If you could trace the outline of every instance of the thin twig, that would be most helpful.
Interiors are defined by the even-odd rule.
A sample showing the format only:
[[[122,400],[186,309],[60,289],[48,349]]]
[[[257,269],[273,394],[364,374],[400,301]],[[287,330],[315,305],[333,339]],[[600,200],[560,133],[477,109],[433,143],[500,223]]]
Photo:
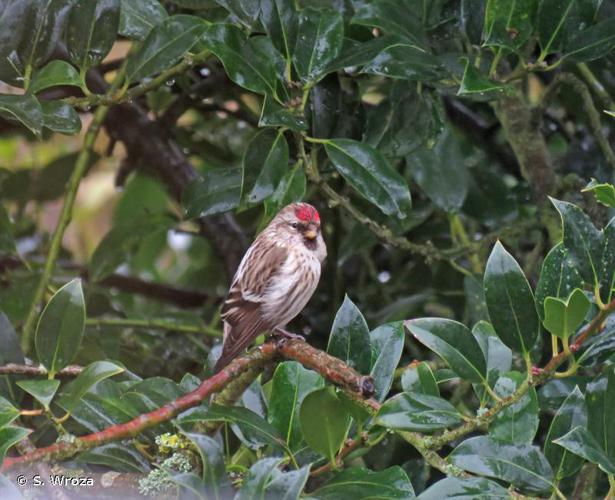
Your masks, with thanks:
[[[48,376],[48,371],[42,366],[38,366],[11,363],[0,366],[0,375],[16,375],[39,376]],[[76,365],[70,365],[56,373],[56,376],[63,377],[75,377],[81,373],[83,369],[83,367]]]

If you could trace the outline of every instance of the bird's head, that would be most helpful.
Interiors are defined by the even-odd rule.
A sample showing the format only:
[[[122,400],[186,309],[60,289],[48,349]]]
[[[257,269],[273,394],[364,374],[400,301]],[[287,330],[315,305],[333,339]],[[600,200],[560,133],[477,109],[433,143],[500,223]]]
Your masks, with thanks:
[[[322,239],[321,232],[321,223],[318,211],[312,205],[305,203],[295,203],[284,207],[276,217],[276,225],[281,225],[290,238],[294,240],[301,240],[309,249],[315,249],[318,244]]]

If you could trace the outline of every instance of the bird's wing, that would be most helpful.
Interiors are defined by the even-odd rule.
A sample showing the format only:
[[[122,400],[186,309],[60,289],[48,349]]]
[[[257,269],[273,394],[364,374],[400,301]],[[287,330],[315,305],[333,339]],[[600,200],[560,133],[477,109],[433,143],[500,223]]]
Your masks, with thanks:
[[[288,250],[282,246],[261,244],[257,241],[249,250],[241,264],[221,311],[222,318],[225,322],[225,334],[222,353],[214,369],[216,373],[225,366],[248,346],[256,336],[275,325],[268,324],[262,317],[261,304],[265,291],[288,257]]]

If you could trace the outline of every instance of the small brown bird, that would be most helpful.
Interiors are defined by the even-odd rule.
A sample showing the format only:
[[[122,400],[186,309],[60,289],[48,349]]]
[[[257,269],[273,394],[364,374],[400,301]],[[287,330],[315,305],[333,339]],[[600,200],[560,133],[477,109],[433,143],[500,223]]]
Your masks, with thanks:
[[[234,277],[226,300],[222,308],[222,317],[224,321],[224,336],[222,353],[214,368],[216,374],[240,353],[260,334],[266,331],[278,335],[293,336],[283,328],[301,312],[315,291],[321,272],[321,264],[326,256],[326,248],[321,232],[320,216],[314,207],[306,203],[294,203],[283,208],[263,231],[257,237],[244,256]]]

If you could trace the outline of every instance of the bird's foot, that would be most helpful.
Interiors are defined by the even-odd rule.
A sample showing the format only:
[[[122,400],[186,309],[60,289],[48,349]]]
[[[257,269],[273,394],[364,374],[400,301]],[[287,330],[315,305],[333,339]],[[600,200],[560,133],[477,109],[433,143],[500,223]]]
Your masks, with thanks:
[[[291,340],[298,340],[305,341],[305,340],[304,336],[297,334],[292,333],[282,328],[276,328],[273,332],[275,336],[286,339]]]

